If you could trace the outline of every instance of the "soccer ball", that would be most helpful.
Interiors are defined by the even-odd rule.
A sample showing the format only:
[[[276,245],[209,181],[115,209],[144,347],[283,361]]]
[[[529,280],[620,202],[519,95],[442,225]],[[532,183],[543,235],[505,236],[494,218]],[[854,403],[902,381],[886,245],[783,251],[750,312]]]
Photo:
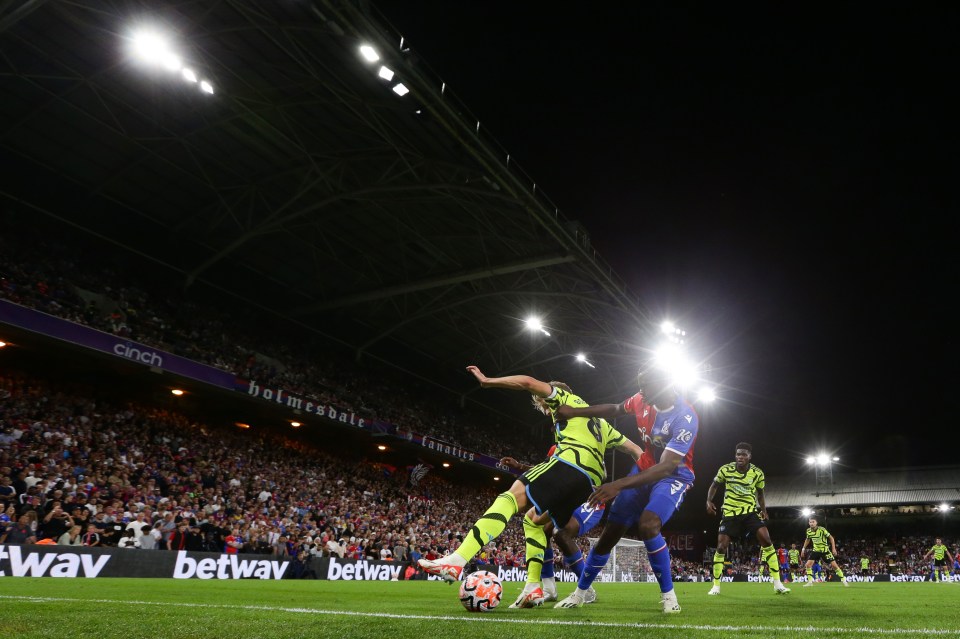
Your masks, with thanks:
[[[494,573],[487,571],[476,571],[466,576],[460,586],[459,595],[461,603],[468,611],[477,612],[490,612],[500,604],[502,593],[502,584],[500,578]]]

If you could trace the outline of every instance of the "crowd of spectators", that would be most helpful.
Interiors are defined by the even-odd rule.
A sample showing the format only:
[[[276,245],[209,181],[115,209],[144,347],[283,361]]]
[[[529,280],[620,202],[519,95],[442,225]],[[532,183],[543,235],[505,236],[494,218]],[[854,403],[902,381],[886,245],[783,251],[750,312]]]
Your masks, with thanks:
[[[8,543],[55,543],[77,545],[267,553],[284,556],[325,556],[412,561],[423,555],[441,555],[452,549],[496,494],[492,487],[454,484],[433,472],[411,487],[408,472],[363,458],[350,459],[341,451],[320,450],[301,441],[272,433],[219,429],[165,409],[104,401],[92,387],[52,388],[45,382],[6,372],[0,376],[0,538]],[[513,521],[503,536],[483,551],[491,563],[522,566],[524,543],[521,524]]]
[[[133,281],[125,275],[138,270],[134,265],[89,254],[79,255],[77,249],[57,243],[52,237],[34,236],[25,230],[0,234],[0,298],[230,372],[241,379],[254,380],[261,387],[282,388],[287,392],[393,424],[403,430],[416,432],[498,458],[506,455],[537,460],[549,445],[549,428],[519,433],[515,423],[505,424],[498,414],[470,406],[460,406],[457,396],[421,386],[417,381],[380,366],[368,366],[320,341],[318,337],[292,325],[277,332],[278,318],[265,318],[255,309],[229,308],[229,312],[209,302],[196,303],[180,289],[166,289],[162,283],[147,285],[142,278]],[[271,326],[271,330],[258,330],[257,326]],[[532,415],[529,424],[537,424]]]

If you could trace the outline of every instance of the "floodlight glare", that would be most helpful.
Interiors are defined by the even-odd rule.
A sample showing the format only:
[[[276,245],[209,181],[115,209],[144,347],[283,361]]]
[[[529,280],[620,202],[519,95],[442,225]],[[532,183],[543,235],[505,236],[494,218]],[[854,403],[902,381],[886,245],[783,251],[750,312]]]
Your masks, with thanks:
[[[587,360],[586,356],[582,353],[578,353],[575,357],[577,361],[581,362],[592,368],[596,368],[595,367],[592,363]]]
[[[182,62],[178,55],[168,52],[166,52],[162,58],[162,64],[168,71],[175,72],[182,68]]]
[[[7,345],[6,342],[0,341],[0,348],[4,348]]]
[[[149,63],[154,64],[163,60],[166,56],[170,54],[169,46],[165,39],[153,32],[139,32],[133,35],[133,52],[142,60]]]
[[[535,332],[540,332],[546,336],[550,337],[550,334],[543,326],[539,318],[532,316],[525,320],[525,323],[528,329]]]
[[[408,92],[409,94],[409,90],[403,83],[399,83],[393,87],[393,91],[400,96],[405,96]]]
[[[813,514],[813,510],[812,510],[808,508],[804,508],[801,512],[804,517],[809,517]]]
[[[831,460],[829,456],[821,453],[822,454],[817,455],[816,460],[818,465],[825,466],[829,465]]]
[[[670,378],[672,383],[681,386],[688,386],[697,380],[698,375],[696,366],[686,358],[678,347],[671,345],[666,345],[654,353],[654,360],[658,369],[667,373]]]
[[[805,461],[807,462],[805,463],[812,465],[816,463],[816,458],[812,456],[807,456]]]
[[[664,321],[661,325],[661,330],[665,333],[671,333],[676,329],[673,323],[669,321]]]
[[[372,46],[368,45],[362,45],[360,48],[360,53],[367,61],[372,63],[377,61],[381,58],[376,51]]]
[[[383,79],[388,81],[392,80],[395,74],[392,70],[385,66],[381,66],[378,75]]]
[[[193,83],[199,82],[196,73],[192,69],[188,68],[183,68],[182,73],[183,78],[187,81]]]
[[[939,509],[944,512],[948,511],[950,508],[948,504],[947,503],[944,503],[940,504]]]
[[[701,389],[700,390],[698,396],[699,400],[705,403],[709,403],[716,400],[716,395],[714,389],[706,387]]]
[[[208,81],[204,80],[200,82],[200,89],[204,92],[208,94],[214,94],[214,89]]]
[[[837,462],[841,459],[835,455],[833,458],[832,456],[832,461]]]

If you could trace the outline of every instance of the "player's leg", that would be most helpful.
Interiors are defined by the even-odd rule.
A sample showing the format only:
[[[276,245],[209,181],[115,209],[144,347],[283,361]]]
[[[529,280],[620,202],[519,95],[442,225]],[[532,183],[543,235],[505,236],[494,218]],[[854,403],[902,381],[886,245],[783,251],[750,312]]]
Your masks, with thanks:
[[[814,581],[813,571],[814,559],[808,559],[805,564],[805,572],[807,579],[806,584],[805,582],[804,587],[809,587],[813,585]]]
[[[829,556],[829,564],[830,568],[834,570],[837,576],[841,581],[845,587],[850,586],[842,570],[836,561],[831,553]]]
[[[564,528],[556,531],[554,538],[563,555],[565,566],[577,575],[578,580],[582,576],[585,563],[585,559],[581,550],[576,541],[578,537],[582,536],[597,525],[602,517],[603,508],[590,508],[586,503],[576,510]],[[596,591],[590,586],[584,596],[584,603],[594,603],[596,599]]]
[[[756,537],[761,546],[761,561],[765,563],[768,567],[771,579],[773,581],[774,591],[778,594],[785,594],[791,591],[784,586],[780,578],[780,566],[776,555],[776,551],[773,544],[767,527],[764,525],[756,529]],[[755,514],[751,519],[755,518],[756,523],[764,523]]]
[[[710,595],[718,595],[720,591],[721,578],[725,562],[725,556],[729,546],[730,538],[727,534],[719,533],[718,535],[717,546],[713,560],[712,574],[713,578],[713,585],[711,589],[708,593]],[[720,525],[723,526],[723,521]]]
[[[644,542],[650,564],[661,590],[661,600],[664,613],[677,613],[681,611],[673,586],[670,555],[668,545],[660,533],[662,526],[679,506],[682,499],[682,490],[677,501],[673,502],[668,493],[657,488],[662,484],[657,484],[654,488],[651,498],[646,510],[641,514],[639,523],[640,535]]]
[[[508,522],[519,510],[527,507],[529,502],[526,493],[526,485],[520,480],[516,480],[508,491],[498,495],[494,502],[473,526],[460,545],[454,552],[435,560],[420,559],[419,564],[427,573],[437,575],[449,582],[458,580],[464,566],[480,551],[483,546],[499,536],[505,528]]]
[[[555,578],[554,555],[552,539],[555,538],[554,525],[549,516],[549,512],[536,516],[535,509],[531,509],[527,514],[537,524],[542,526],[546,541],[543,556],[540,579],[545,597],[544,601],[557,601],[557,591]],[[528,577],[527,582],[531,584],[533,574],[528,565]]]

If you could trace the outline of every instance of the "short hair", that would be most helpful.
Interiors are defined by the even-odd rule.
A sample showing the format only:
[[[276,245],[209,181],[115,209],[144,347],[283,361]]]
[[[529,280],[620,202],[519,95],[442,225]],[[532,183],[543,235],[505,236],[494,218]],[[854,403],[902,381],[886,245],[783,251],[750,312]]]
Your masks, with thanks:
[[[546,399],[532,393],[532,404],[535,409],[549,416],[550,412],[544,400]],[[570,386],[563,382],[554,380],[547,383],[552,387],[557,387],[562,389],[569,393],[573,392]]]
[[[736,444],[736,450],[744,449],[748,451],[748,452],[752,454],[752,447],[750,443],[745,442],[741,442]]]

